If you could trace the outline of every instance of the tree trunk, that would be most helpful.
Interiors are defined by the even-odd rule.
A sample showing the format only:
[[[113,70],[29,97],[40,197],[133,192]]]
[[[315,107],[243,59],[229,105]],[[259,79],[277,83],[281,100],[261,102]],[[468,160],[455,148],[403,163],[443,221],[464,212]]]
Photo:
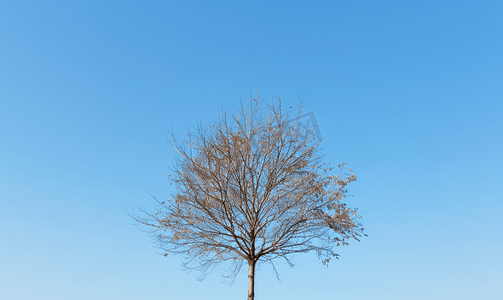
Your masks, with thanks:
[[[248,300],[254,300],[254,292],[255,274],[255,266],[256,262],[254,261],[249,261],[249,273],[248,277],[249,281],[248,286]]]

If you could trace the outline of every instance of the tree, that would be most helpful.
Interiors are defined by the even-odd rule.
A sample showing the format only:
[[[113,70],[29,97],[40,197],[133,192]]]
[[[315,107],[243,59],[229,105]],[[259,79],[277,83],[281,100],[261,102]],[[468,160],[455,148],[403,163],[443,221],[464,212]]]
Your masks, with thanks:
[[[255,267],[259,261],[271,263],[275,271],[273,260],[281,257],[291,266],[291,254],[314,251],[324,264],[328,264],[331,258],[339,256],[334,251],[334,247],[348,244],[349,239],[359,240],[363,233],[363,227],[358,221],[357,209],[349,208],[342,200],[347,197],[346,185],[357,179],[354,174],[343,174],[344,164],[338,165],[339,173],[332,175],[334,168],[330,163],[323,163],[319,153],[319,141],[315,139],[312,130],[303,131],[299,124],[300,108],[293,116],[281,106],[281,100],[268,104],[251,97],[249,106],[241,104],[241,111],[235,115],[225,111],[215,123],[197,126],[195,134],[189,134],[179,143],[172,134],[168,140],[179,154],[171,168],[170,182],[176,187],[176,194],[164,201],[158,201],[159,206],[154,214],[141,209],[143,216],[133,215],[136,221],[146,226],[165,254],[181,254],[185,256],[184,267],[199,270],[202,278],[221,262],[230,262],[231,267],[225,277],[235,279],[244,262],[248,264],[249,289],[248,300],[254,300]]]

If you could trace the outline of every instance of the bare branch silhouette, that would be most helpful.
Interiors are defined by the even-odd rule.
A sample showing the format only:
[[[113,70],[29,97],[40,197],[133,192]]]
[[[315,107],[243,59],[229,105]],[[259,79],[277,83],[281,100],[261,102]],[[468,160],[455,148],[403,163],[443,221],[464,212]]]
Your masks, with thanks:
[[[201,271],[201,279],[222,262],[230,262],[231,267],[226,276],[233,280],[246,262],[249,268],[249,285],[248,300],[254,300],[255,265],[259,262],[269,262],[282,257],[291,266],[291,254],[314,251],[324,264],[328,264],[331,258],[339,256],[333,251],[336,246],[347,245],[350,239],[358,240],[364,234],[356,209],[350,208],[342,200],[347,197],[346,185],[357,179],[354,174],[344,174],[344,164],[333,167],[331,163],[323,163],[318,151],[320,141],[316,139],[314,131],[299,125],[300,107],[294,117],[281,108],[281,100],[268,104],[251,97],[248,105],[241,104],[241,110],[237,113],[224,112],[217,122],[198,126],[196,131],[179,143],[172,134],[169,141],[179,154],[172,166],[172,174],[169,178],[176,188],[176,194],[164,201],[158,201],[157,211],[150,213],[142,209],[142,214],[132,216],[136,221],[145,226],[165,254],[182,254],[185,258],[184,267]]]

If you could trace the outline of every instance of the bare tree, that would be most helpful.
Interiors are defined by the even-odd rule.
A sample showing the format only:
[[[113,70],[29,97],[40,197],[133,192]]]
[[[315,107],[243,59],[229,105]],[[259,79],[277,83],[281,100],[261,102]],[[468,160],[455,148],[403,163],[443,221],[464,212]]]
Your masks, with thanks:
[[[146,226],[166,256],[170,253],[185,255],[185,268],[199,270],[203,279],[218,263],[231,262],[227,277],[234,280],[245,261],[248,265],[249,283],[248,300],[254,300],[255,267],[259,261],[272,263],[275,258],[283,258],[291,266],[291,254],[314,251],[324,264],[328,264],[331,258],[339,256],[334,251],[335,246],[347,245],[350,239],[358,240],[363,235],[363,227],[358,221],[357,209],[348,208],[342,201],[347,195],[346,185],[356,180],[355,174],[343,174],[344,163],[338,166],[338,174],[334,175],[331,163],[324,163],[318,154],[319,144],[311,131],[300,130],[299,123],[300,109],[292,116],[281,105],[281,99],[268,105],[250,96],[250,105],[242,105],[238,114],[225,113],[214,123],[198,126],[194,134],[188,134],[186,139],[178,143],[172,134],[169,141],[179,154],[171,169],[170,179],[176,188],[176,194],[164,201],[158,201],[159,205],[155,214],[142,210],[142,216],[134,215],[136,221]]]

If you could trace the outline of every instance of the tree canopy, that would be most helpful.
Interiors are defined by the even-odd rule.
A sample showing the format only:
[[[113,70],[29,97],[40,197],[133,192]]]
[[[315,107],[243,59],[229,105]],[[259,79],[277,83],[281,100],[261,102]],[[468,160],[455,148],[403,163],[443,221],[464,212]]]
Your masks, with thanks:
[[[285,259],[291,266],[291,254],[314,251],[325,265],[338,254],[333,250],[338,246],[347,245],[350,239],[358,240],[364,234],[357,209],[348,207],[343,200],[348,196],[346,186],[357,179],[353,173],[345,173],[344,163],[335,167],[329,162],[325,164],[319,150],[320,141],[316,139],[312,129],[305,130],[300,124],[301,106],[298,110],[284,109],[279,99],[271,104],[250,97],[249,105],[241,104],[241,109],[237,112],[224,111],[216,122],[198,125],[196,129],[179,142],[172,134],[168,140],[178,153],[171,167],[169,178],[177,193],[159,203],[155,212],[142,211],[142,215],[132,216],[136,221],[143,224],[165,254],[180,254],[185,257],[184,264],[186,268],[201,271],[202,278],[221,262],[230,262],[231,268],[225,276],[234,279],[245,262],[249,267],[249,285],[248,300],[254,299],[255,266],[259,262],[272,262],[277,258]]]

